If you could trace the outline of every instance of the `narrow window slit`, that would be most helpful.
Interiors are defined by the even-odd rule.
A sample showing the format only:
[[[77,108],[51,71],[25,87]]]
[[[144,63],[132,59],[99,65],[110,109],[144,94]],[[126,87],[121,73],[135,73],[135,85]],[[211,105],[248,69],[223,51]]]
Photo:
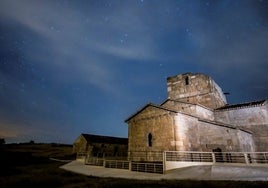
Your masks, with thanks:
[[[152,134],[150,132],[148,135],[148,146],[151,147],[152,147]]]
[[[188,75],[185,79],[185,85],[189,85],[189,78]]]

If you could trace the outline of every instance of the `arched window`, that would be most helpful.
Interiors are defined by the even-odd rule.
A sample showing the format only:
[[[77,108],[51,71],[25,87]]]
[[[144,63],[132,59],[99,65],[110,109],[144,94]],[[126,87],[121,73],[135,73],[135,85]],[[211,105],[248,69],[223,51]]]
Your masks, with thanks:
[[[189,85],[189,77],[187,77],[189,76],[185,77],[185,85]]]
[[[152,134],[150,132],[148,135],[148,146],[151,147],[152,147]]]

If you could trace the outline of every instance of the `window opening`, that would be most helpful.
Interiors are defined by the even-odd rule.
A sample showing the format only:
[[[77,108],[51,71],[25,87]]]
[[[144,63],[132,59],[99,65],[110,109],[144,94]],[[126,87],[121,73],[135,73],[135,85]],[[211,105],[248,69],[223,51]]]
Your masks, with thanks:
[[[188,75],[185,79],[185,85],[189,85],[189,78]]]
[[[152,147],[152,134],[150,132],[148,135],[148,146],[151,147]]]

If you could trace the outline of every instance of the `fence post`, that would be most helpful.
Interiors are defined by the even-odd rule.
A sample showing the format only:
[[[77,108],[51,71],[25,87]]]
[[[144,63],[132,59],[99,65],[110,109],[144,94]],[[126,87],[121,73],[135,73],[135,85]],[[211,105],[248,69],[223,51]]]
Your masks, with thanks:
[[[212,154],[212,157],[213,163],[216,163],[216,159],[215,154],[214,152],[210,153]]]
[[[247,153],[244,153],[244,156],[246,165],[249,165],[249,161],[248,158]]]
[[[129,161],[129,171],[132,171],[132,163],[133,162]]]
[[[166,151],[163,151],[163,155],[162,153],[163,157],[163,174],[167,173],[166,172]]]

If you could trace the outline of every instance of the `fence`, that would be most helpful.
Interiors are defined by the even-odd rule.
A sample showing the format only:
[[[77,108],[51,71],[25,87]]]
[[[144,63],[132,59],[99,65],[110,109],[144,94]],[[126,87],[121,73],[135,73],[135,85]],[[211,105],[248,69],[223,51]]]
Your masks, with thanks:
[[[213,157],[212,153],[208,152],[184,152],[172,151],[169,151],[165,152],[165,160],[168,161],[176,161],[193,162],[213,162]]]
[[[222,163],[240,163],[248,165],[261,164],[268,164],[268,152],[208,152],[178,151],[166,151],[164,155],[165,161],[173,161],[194,162],[201,162]]]
[[[84,162],[86,160],[87,154],[88,153],[82,152],[81,153],[77,153],[76,159],[77,161],[81,161]]]
[[[157,173],[163,173],[163,165],[162,161],[160,162],[136,162],[125,160],[114,160],[102,158],[92,157],[86,157],[85,161],[84,159],[86,165],[89,165],[102,166],[106,168],[107,168],[128,169],[132,171],[142,172]],[[161,159],[163,159],[163,153],[161,153]]]
[[[113,160],[105,160],[105,162],[104,167],[106,168],[110,168],[125,169],[129,169],[129,161]]]
[[[143,161],[150,162],[159,162],[163,161],[163,151],[132,151],[128,153],[128,160],[131,161],[141,161],[145,162]]]
[[[268,152],[205,152],[183,151],[170,151],[160,152],[129,152],[128,160],[118,160],[101,158],[93,157],[87,157],[85,153],[81,153],[77,155],[77,160],[81,160],[85,161],[85,164],[91,165],[102,166],[108,168],[129,169],[133,171],[143,172],[158,173],[163,173],[167,171],[172,169],[190,166],[199,165],[212,165],[216,163],[225,164],[253,165],[268,165]]]
[[[85,164],[88,165],[103,166],[104,164],[105,159],[103,158],[91,157],[87,157],[85,160]]]
[[[159,173],[163,173],[163,164],[161,163],[147,163],[135,162],[116,160],[106,160],[102,158],[96,158],[90,157],[85,160],[85,164],[88,165],[102,166],[106,168],[126,169],[130,169],[132,171],[142,172]]]
[[[136,162],[132,162],[131,165],[131,170],[134,171],[141,172],[158,173],[162,174],[163,172],[163,163],[144,163]]]
[[[236,164],[248,166],[268,165],[268,152],[203,152],[183,151],[168,151],[164,152],[164,171],[166,171],[178,168],[201,165],[212,165],[217,163],[222,165],[229,164]]]

